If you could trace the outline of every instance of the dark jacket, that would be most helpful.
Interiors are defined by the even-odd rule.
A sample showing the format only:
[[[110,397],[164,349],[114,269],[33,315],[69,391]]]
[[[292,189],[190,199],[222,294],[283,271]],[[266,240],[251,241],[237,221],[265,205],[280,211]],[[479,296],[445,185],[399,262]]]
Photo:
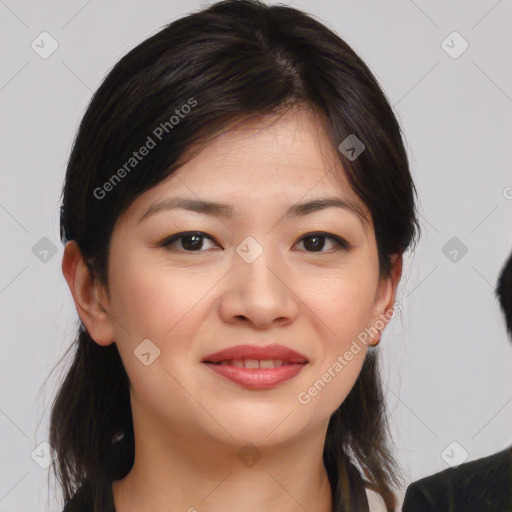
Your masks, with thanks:
[[[401,512],[512,512],[512,446],[502,452],[473,461],[462,464],[455,468],[450,468],[412,483],[407,489]]]

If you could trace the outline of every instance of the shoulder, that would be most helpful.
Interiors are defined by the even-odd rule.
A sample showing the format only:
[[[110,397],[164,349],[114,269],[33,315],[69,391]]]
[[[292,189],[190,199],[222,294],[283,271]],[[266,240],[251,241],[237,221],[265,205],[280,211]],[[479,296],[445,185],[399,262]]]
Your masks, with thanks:
[[[512,511],[512,446],[496,454],[463,464],[455,468],[450,468],[412,483],[407,489],[404,500],[403,512],[454,511],[474,512],[483,510],[490,511]]]

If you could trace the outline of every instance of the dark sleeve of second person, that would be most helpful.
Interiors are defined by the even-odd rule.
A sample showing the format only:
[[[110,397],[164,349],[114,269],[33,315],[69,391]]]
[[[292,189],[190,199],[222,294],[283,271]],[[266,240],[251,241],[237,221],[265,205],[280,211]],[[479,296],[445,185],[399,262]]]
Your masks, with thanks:
[[[403,512],[512,512],[512,447],[496,454],[463,464],[456,468],[450,468],[412,483],[407,489],[402,509]]]

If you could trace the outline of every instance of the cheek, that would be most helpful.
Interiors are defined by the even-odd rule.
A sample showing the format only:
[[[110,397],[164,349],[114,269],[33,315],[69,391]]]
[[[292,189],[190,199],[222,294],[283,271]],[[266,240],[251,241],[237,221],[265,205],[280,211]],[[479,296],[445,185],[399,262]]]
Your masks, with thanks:
[[[322,397],[317,400],[317,405],[324,409],[324,413],[331,414],[347,396],[358,377],[365,358],[368,347],[364,337],[365,331],[370,325],[375,296],[376,277],[369,273],[365,275],[361,272],[357,274],[346,275],[337,279],[324,282],[322,287],[318,287],[310,306],[322,321],[322,352],[315,372],[310,381],[313,387],[308,394],[313,399],[316,393]]]
[[[309,423],[313,425],[320,420],[328,420],[332,414],[336,411],[345,400],[353,388],[360,374],[367,352],[367,347],[363,344],[352,343],[352,337],[348,336],[345,340],[340,338],[326,347],[325,357],[307,379],[296,398],[305,417],[309,418]]]
[[[324,282],[322,286],[317,288],[313,305],[318,315],[325,319],[325,324],[329,327],[327,339],[331,340],[329,346],[334,344],[340,350],[363,330],[368,327],[371,319],[375,302],[376,284],[372,275],[365,275],[363,271]]]
[[[178,269],[149,262],[137,261],[133,258],[118,267],[114,282],[116,287],[114,328],[119,351],[126,369],[137,393],[152,401],[151,394],[158,390],[157,395],[166,396],[182,397],[183,391],[168,372],[181,382],[189,380],[188,365],[197,363],[195,352],[197,348],[192,340],[211,337],[211,329],[200,332],[205,326],[205,315],[214,308],[212,301],[215,285],[219,280],[218,273],[208,273],[200,269]],[[146,345],[158,355],[149,366],[144,366],[137,357]]]
[[[201,323],[198,317],[200,313],[200,299],[207,300],[208,284],[204,279],[194,279],[183,271],[180,276],[176,270],[166,269],[137,261],[133,258],[118,265],[112,276],[114,329],[119,352],[130,381],[134,400],[145,405],[140,409],[147,410],[157,416],[165,415],[165,421],[172,419],[177,426],[181,420],[178,413],[191,407],[190,398],[179,383],[186,381],[180,372],[181,366],[174,363],[188,360],[190,349],[190,340]],[[146,358],[147,366],[144,362],[144,354],[149,354]],[[168,401],[172,396],[172,404]]]
[[[154,338],[157,343],[161,343],[179,328],[181,320],[185,318],[212,286],[205,277],[195,279],[193,274],[184,269],[174,269],[153,264],[149,261],[144,261],[140,258],[132,257],[116,267],[116,271],[112,277],[115,295],[112,313],[117,316],[126,328],[124,334],[128,331],[134,342],[147,338]]]

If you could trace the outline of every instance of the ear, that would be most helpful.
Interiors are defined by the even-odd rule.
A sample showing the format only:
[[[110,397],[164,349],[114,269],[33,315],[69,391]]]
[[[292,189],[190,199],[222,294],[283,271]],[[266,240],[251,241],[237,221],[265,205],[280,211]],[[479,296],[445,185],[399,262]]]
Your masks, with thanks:
[[[389,275],[385,278],[380,278],[378,285],[372,321],[372,325],[377,327],[382,332],[391,319],[394,308],[396,292],[401,277],[403,260],[401,252],[391,256],[391,267]],[[380,337],[380,331],[375,337],[377,342]]]
[[[107,295],[104,289],[93,276],[86,262],[78,245],[75,241],[69,241],[65,247],[62,263],[62,271],[72,294],[76,308],[82,322],[93,340],[100,345],[108,346],[115,341],[114,333],[111,320],[108,311]]]

